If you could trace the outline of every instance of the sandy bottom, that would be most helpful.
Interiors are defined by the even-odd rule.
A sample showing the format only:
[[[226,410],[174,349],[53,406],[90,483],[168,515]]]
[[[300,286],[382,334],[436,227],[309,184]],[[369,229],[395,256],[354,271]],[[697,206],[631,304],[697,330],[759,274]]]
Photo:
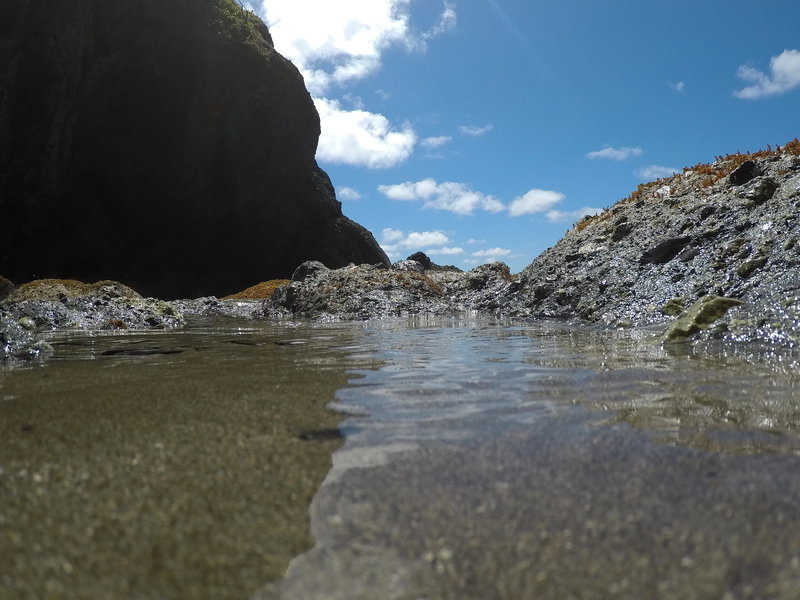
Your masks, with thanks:
[[[185,332],[110,337],[58,338],[56,357],[42,364],[0,371],[0,598],[244,598],[263,585],[282,576],[291,558],[309,546],[308,509],[311,499],[331,466],[330,453],[341,444],[337,438],[306,441],[297,436],[305,431],[337,427],[339,417],[323,408],[346,381],[342,359],[332,332],[259,330],[246,332],[233,329],[211,333]],[[330,338],[329,349],[316,342],[312,354],[303,342],[310,336]]]

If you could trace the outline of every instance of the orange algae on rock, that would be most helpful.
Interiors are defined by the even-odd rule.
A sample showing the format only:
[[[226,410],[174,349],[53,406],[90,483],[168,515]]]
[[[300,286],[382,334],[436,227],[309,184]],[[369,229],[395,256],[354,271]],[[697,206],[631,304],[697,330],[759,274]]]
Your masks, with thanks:
[[[269,298],[274,292],[278,288],[291,282],[287,279],[276,279],[259,283],[235,294],[226,296],[222,299],[233,300],[256,300]]]
[[[40,279],[21,284],[8,296],[10,301],[40,300],[47,301],[54,301],[64,297],[72,299],[89,296],[100,292],[102,288],[112,288],[117,296],[132,298],[141,298],[140,294],[131,288],[119,282],[110,280],[104,280],[89,284],[81,281],[70,279]]]

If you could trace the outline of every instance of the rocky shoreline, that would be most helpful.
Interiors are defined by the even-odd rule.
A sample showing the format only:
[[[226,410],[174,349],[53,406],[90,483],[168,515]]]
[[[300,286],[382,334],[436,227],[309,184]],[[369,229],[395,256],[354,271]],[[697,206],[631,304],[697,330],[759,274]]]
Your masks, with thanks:
[[[468,271],[433,264],[421,251],[389,266],[379,263],[330,269],[317,260],[301,264],[289,280],[266,282],[224,299],[209,297],[169,302],[145,297],[119,282],[103,281],[93,284],[61,280],[43,280],[15,287],[6,279],[0,279],[0,358],[28,358],[46,355],[49,348],[40,333],[57,330],[111,330],[183,327],[191,316],[217,314],[253,319],[362,320],[420,315],[470,314],[511,319],[565,319],[608,327],[648,327],[660,333],[664,342],[721,340],[795,347],[800,338],[800,145],[796,139],[782,148],[718,158],[714,163],[685,169],[682,173],[644,185],[603,213],[581,220],[558,243],[534,260],[522,273],[513,276],[504,262],[485,264]]]

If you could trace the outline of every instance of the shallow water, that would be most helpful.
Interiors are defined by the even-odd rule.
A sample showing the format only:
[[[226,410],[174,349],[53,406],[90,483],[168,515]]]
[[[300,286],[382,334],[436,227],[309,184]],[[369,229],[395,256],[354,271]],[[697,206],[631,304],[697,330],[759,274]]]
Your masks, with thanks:
[[[185,330],[88,334],[54,334],[55,356],[43,362],[0,366],[0,598],[170,598],[244,598],[284,572],[291,558],[309,547],[307,507],[330,467],[330,453],[342,443],[338,437],[305,441],[300,435],[311,430],[337,427],[340,418],[324,408],[338,388],[346,384],[345,368],[355,365],[339,347],[353,337],[347,327],[277,325],[219,320],[198,323]]]
[[[318,545],[293,561],[283,582],[264,589],[259,599],[475,598],[800,598],[800,447],[798,432],[800,370],[795,355],[719,348],[715,354],[694,354],[688,345],[664,349],[649,332],[611,332],[549,324],[512,326],[495,323],[368,324],[359,352],[386,362],[380,369],[359,372],[350,387],[340,390],[332,407],[350,415],[342,425],[347,443],[333,455],[333,468],[312,503],[312,532]]]
[[[646,331],[605,331],[548,323],[526,325],[465,320],[411,320],[342,325],[259,324],[211,321],[183,331],[112,336],[56,336],[57,357],[41,365],[0,371],[0,425],[4,441],[0,455],[0,555],[18,557],[0,575],[12,597],[47,597],[46,581],[59,597],[232,598],[299,599],[758,598],[800,598],[800,368],[797,355],[753,348],[719,348],[697,353],[684,344],[665,349]],[[138,479],[129,472],[136,459],[150,467]],[[97,535],[97,526],[112,527],[112,535]],[[97,589],[116,589],[120,592],[98,597]],[[331,434],[338,422],[344,441]]]

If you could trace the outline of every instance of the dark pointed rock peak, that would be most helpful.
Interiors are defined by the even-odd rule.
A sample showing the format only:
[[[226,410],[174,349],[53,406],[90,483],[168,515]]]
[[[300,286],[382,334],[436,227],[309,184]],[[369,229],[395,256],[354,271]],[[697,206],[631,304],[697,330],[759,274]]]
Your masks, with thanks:
[[[430,270],[433,266],[431,259],[423,252],[419,251],[414,253],[407,257],[407,260],[419,262],[425,270]]]
[[[222,295],[242,290],[254,281],[288,277],[305,260],[320,260],[332,268],[354,263],[390,263],[370,233],[343,215],[329,178],[314,162],[320,128],[318,115],[298,69],[274,50],[266,25],[232,0],[76,0],[67,3],[24,0],[4,3],[0,39],[3,67],[0,77],[0,197],[4,242],[0,252],[0,273],[17,283],[44,278],[124,281],[144,294],[165,298]]]
[[[736,186],[743,185],[751,180],[761,174],[757,163],[753,160],[747,160],[730,173],[729,178],[730,183]]]

